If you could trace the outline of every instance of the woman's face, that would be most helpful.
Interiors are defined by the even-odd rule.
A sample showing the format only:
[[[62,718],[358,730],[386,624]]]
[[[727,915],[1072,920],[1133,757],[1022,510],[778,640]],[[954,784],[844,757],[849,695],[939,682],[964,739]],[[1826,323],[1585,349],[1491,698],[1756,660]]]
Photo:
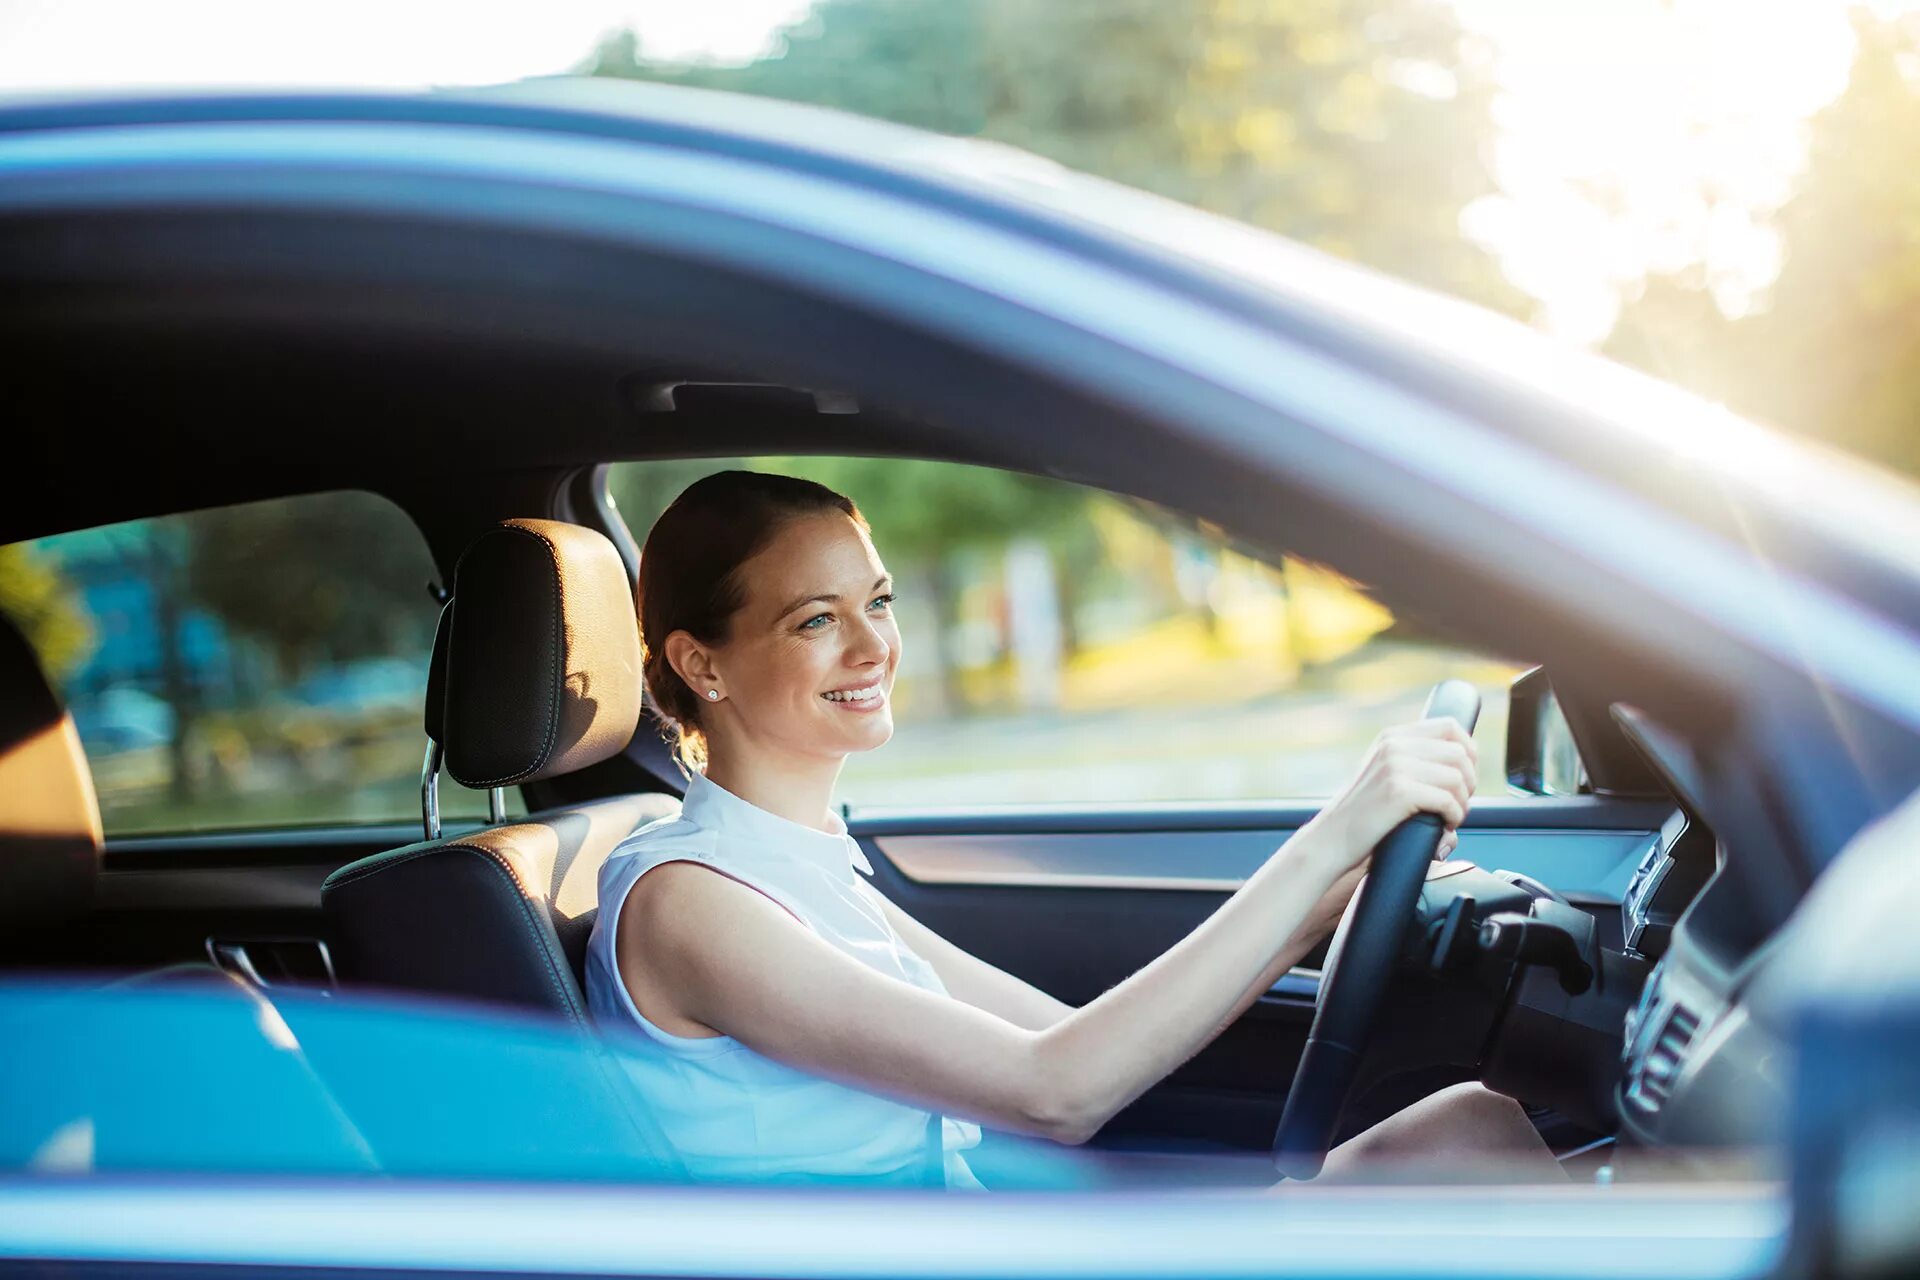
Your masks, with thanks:
[[[741,567],[744,603],[731,620],[726,644],[711,650],[714,670],[726,701],[721,719],[761,744],[805,754],[837,757],[881,746],[892,736],[891,695],[902,645],[892,610],[892,582],[866,533],[845,514],[831,512],[794,518],[780,528],[770,545]]]

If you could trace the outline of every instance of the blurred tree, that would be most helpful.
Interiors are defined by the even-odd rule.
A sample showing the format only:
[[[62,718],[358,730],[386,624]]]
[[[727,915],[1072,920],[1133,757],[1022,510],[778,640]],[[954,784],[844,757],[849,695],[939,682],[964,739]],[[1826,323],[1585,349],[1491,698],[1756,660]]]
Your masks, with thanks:
[[[1055,581],[1063,586],[1062,615],[1073,614],[1071,551],[1089,541],[1093,530],[1084,515],[1091,492],[1076,486],[1018,473],[939,462],[867,458],[787,458],[771,460],[776,469],[813,479],[853,498],[873,528],[877,548],[896,571],[921,573],[936,622],[931,640],[940,698],[947,708],[965,712],[970,704],[952,645],[958,618],[959,585],[954,578],[955,556],[968,551],[1002,551],[1017,538],[1042,538],[1056,559]],[[1074,640],[1070,630],[1066,638],[1069,653]]]
[[[1778,220],[1787,255],[1768,310],[1736,328],[1731,348],[1741,376],[1732,390],[1743,408],[1911,471],[1920,470],[1920,434],[1914,430],[1920,403],[1920,247],[1920,169],[1911,163],[1907,147],[1920,130],[1920,16],[1879,18],[1863,8],[1855,16],[1858,51],[1847,90],[1812,122],[1808,166],[1797,195]]]
[[[62,575],[56,563],[28,542],[0,546],[0,611],[19,628],[38,657],[51,682],[57,684],[83,666],[94,644],[91,618],[77,589]]]
[[[1013,472],[941,462],[852,457],[783,457],[760,460],[767,468],[810,479],[853,498],[873,528],[876,541],[886,556],[914,560],[944,557],[958,551],[1001,548],[1014,536],[1046,537],[1081,514],[1090,491],[1069,484]]]
[[[609,473],[609,494],[628,529],[643,547],[651,529],[668,505],[691,483],[709,474],[730,469],[753,469],[752,461],[740,458],[702,458],[698,459],[664,459],[614,466]]]
[[[437,573],[417,528],[389,502],[368,493],[342,492],[212,510],[183,518],[187,539],[183,584],[192,601],[215,616],[231,633],[253,639],[273,654],[283,679],[296,680],[314,663],[428,651],[436,615],[426,588]]]
[[[190,601],[188,558],[191,553],[187,539],[177,536],[182,531],[159,524],[147,528],[147,536],[133,540],[130,561],[152,590],[161,667],[161,694],[174,712],[169,742],[170,798],[181,806],[192,802],[198,787],[188,747],[190,732],[201,710],[202,694],[187,665],[182,636]]]
[[[767,58],[742,66],[674,65],[647,60],[643,33],[622,32],[605,40],[582,68],[591,74],[683,83],[823,105],[934,130],[1003,141],[1081,169],[1263,226],[1408,279],[1517,313],[1523,302],[1486,253],[1459,232],[1459,212],[1493,187],[1482,152],[1491,130],[1491,56],[1438,0],[1065,0],[821,0]]]
[[[1907,161],[1907,141],[1920,130],[1920,14],[1880,16],[1864,7],[1854,11],[1858,50],[1847,89],[1810,122],[1808,161],[1794,196],[1776,218],[1785,260],[1764,311],[1731,321],[1716,309],[1700,271],[1655,280],[1626,308],[1609,344],[1610,353],[1756,417],[1835,443],[1910,472],[1920,472],[1920,331],[1912,320],[1920,311],[1920,170]]]
[[[190,541],[185,529],[172,520],[139,520],[95,530],[95,553],[113,564],[120,581],[141,584],[152,614],[142,622],[151,626],[159,694],[171,711],[168,744],[169,800],[178,806],[193,802],[198,788],[189,747],[192,733],[202,709],[203,692],[187,658],[185,631],[192,604],[187,582]]]

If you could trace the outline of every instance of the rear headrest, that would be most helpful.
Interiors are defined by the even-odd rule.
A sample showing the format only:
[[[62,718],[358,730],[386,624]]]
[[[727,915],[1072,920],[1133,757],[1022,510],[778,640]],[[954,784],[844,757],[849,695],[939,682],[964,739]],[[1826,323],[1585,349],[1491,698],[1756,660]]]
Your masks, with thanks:
[[[8,934],[60,922],[90,906],[103,843],[101,818],[88,764],[76,728],[42,673],[36,654],[12,623],[0,617],[0,929]]]
[[[441,624],[426,720],[433,733],[437,689],[445,771],[465,786],[478,789],[530,782],[583,768],[624,750],[637,728],[642,704],[640,640],[632,585],[614,545],[598,532],[561,522],[516,518],[482,534],[466,549],[456,568],[453,596]]]

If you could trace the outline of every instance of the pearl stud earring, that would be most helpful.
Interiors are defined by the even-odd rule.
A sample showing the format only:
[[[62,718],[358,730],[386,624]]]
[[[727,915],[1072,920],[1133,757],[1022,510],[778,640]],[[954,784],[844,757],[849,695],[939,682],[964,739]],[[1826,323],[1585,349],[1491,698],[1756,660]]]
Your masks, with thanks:
[[[714,689],[707,690],[707,698],[711,701],[717,701],[719,697],[718,691]]]

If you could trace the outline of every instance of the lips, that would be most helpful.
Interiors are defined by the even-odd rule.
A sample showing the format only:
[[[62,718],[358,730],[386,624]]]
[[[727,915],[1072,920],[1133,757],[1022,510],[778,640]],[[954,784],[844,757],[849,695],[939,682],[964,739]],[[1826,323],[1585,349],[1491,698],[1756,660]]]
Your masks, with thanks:
[[[877,679],[864,685],[848,687],[823,693],[821,697],[834,705],[856,710],[869,709],[881,705],[886,700],[886,692],[881,681]]]

